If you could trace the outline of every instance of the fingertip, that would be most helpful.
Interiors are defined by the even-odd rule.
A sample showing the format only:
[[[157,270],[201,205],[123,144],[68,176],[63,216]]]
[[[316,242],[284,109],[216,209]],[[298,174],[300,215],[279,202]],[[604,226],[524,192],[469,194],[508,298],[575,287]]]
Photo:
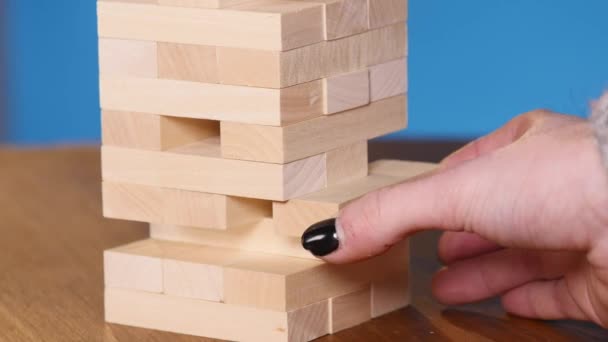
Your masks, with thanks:
[[[445,305],[457,305],[466,303],[467,294],[462,292],[462,286],[457,283],[462,282],[462,279],[454,279],[454,273],[447,267],[443,267],[436,272],[431,281],[431,292],[438,302]]]

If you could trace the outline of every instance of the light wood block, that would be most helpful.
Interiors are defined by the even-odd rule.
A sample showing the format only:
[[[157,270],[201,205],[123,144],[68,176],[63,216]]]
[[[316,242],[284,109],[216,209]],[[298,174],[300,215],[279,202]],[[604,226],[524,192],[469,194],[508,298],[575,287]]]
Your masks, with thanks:
[[[102,75],[124,76],[141,77],[156,78],[158,73],[157,48],[156,42],[113,39],[107,39],[101,38],[99,41],[99,70]]]
[[[377,101],[394,96],[407,93],[407,59],[401,59],[371,67],[369,71],[370,75],[370,87],[371,101]]]
[[[271,217],[271,204],[267,201],[190,191],[133,184],[109,182],[105,181],[102,186],[103,198],[103,211],[105,217],[138,221],[179,225],[201,228],[223,230],[261,221],[264,217]]]
[[[409,251],[400,244],[383,255],[367,260],[347,265],[311,264],[309,260],[290,258],[286,259],[268,255],[255,259],[242,260],[225,269],[224,278],[225,287],[224,298],[227,303],[280,310],[290,310],[326,299],[354,292],[367,285],[375,279],[380,279],[405,269]],[[249,285],[245,288],[241,285],[245,283]]]
[[[411,300],[411,292],[409,280],[409,274],[404,272],[380,281],[376,281],[372,283],[371,308],[372,317],[378,317],[402,308],[408,306]]]
[[[322,42],[284,52],[236,48],[219,47],[217,51],[220,83],[227,84],[274,88],[281,88],[320,79],[361,70],[373,65],[380,64],[403,57],[407,55],[407,27],[402,23],[389,26],[340,39]]]
[[[326,94],[324,98],[324,114],[333,114],[365,105],[370,102],[370,76],[368,70],[364,70],[323,79],[324,94]]]
[[[153,186],[253,198],[282,201],[319,190],[326,186],[327,175],[325,154],[321,154],[286,164],[274,164],[225,159],[221,158],[217,140],[205,141],[165,152],[137,150],[107,146],[102,146],[102,176],[105,181]]]
[[[223,302],[223,270],[220,266],[174,260],[168,259],[163,259],[163,266],[164,293],[173,296],[219,302]]]
[[[323,40],[323,7],[319,4],[300,2],[291,2],[279,0],[250,2],[219,11],[214,9],[191,8],[110,2],[99,2],[97,6],[99,37],[167,42],[213,46],[237,47],[267,50],[287,50],[315,43]]]
[[[192,45],[187,44],[165,43],[158,43],[158,77],[164,79],[170,79],[211,83],[219,83],[217,68],[216,55],[216,48],[212,46]]]
[[[359,179],[366,177],[368,174],[368,146],[367,141],[363,141],[344,147],[332,150],[326,153],[327,181],[327,187],[350,182]]]
[[[408,55],[408,33],[406,23],[398,23],[393,25],[369,31],[369,44],[367,48],[367,65],[370,66],[381,64]]]
[[[323,115],[323,88],[321,80],[282,89],[270,89],[162,79],[100,77],[100,100],[102,108],[108,110],[160,114],[170,116],[223,121],[230,121],[255,124],[279,126]]]
[[[369,164],[369,173],[373,175],[382,175],[402,178],[404,180],[420,176],[426,173],[432,172],[437,168],[437,164],[433,163],[412,161],[392,160],[384,159],[386,160],[378,160]]]
[[[369,22],[368,28],[372,29],[398,23],[407,21],[408,17],[408,0],[368,0]]]
[[[362,140],[366,140],[405,128],[407,124],[406,105],[406,96],[399,96],[372,103],[369,105],[329,116],[325,116],[281,127],[254,125],[226,122],[220,124],[221,134],[222,156],[226,158],[274,163],[285,163],[307,157],[343,146],[349,145]]]
[[[239,4],[251,0],[156,0],[160,5],[175,6],[183,7],[206,8],[224,8]]]
[[[231,249],[217,249],[192,245],[178,244],[174,242],[147,240],[148,243],[160,245],[167,250],[162,260],[163,266],[163,273],[164,293],[173,296],[220,302],[224,302],[224,267],[243,258],[256,257],[253,254]],[[179,251],[174,245],[180,246]]]
[[[406,243],[401,243],[382,255],[371,259],[347,265],[330,265],[319,260],[296,258],[271,254],[247,252],[232,248],[221,248],[199,245],[192,245],[151,239],[139,241],[140,248],[147,247],[157,253],[156,262],[162,262],[164,281],[161,291],[178,296],[219,301],[229,304],[281,311],[290,311],[331,298],[355,292],[377,280],[382,280],[393,274],[407,271],[408,250]],[[140,256],[136,251],[122,249],[123,259],[131,263]],[[130,274],[122,279],[126,289],[136,289],[139,283],[134,282]]]
[[[258,222],[235,227],[231,227],[226,231],[217,231],[192,227],[166,224],[150,224],[150,234],[152,238],[156,239],[225,248],[235,248],[243,251],[264,253],[316,260],[314,256],[302,248],[301,244],[300,237],[295,237],[280,235],[275,232],[273,221],[269,217]]]
[[[283,312],[250,308],[215,302],[182,298],[167,295],[147,293],[107,287],[105,291],[105,318],[107,322],[178,333],[229,340],[281,342],[308,341],[319,337],[328,333],[327,308],[327,302],[316,303],[292,312]]]
[[[323,4],[325,22],[324,31],[324,38],[327,40],[332,40],[360,33],[365,32],[368,28],[368,7],[367,0],[307,0],[305,1],[319,3]]]
[[[369,286],[355,292],[329,299],[329,330],[331,334],[344,330],[371,320],[371,291]]]
[[[153,244],[149,244],[147,240],[143,240],[116,248],[104,251],[104,274],[105,286],[130,289],[149,292],[161,293],[163,289],[162,251]]]
[[[401,182],[434,169],[436,165],[429,163],[382,160],[370,164],[370,173],[368,177],[337,186],[329,187],[320,191],[284,202],[273,202],[273,217],[275,228],[279,234],[287,236],[298,237],[311,225],[322,220],[336,216],[345,205],[369,192]]]
[[[144,113],[102,110],[102,140],[104,145],[150,150],[162,151],[199,141],[212,137],[219,136],[219,122],[215,121],[170,117],[160,115]]]

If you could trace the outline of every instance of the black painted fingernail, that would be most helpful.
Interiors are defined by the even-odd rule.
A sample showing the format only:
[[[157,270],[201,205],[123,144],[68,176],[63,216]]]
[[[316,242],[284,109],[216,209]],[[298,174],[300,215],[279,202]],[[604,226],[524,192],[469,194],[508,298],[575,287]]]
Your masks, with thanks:
[[[325,220],[314,224],[307,229],[303,234],[301,240],[303,247],[314,255],[320,257],[325,256],[336,250],[339,246],[339,242],[336,230],[336,220],[332,218],[332,219]]]

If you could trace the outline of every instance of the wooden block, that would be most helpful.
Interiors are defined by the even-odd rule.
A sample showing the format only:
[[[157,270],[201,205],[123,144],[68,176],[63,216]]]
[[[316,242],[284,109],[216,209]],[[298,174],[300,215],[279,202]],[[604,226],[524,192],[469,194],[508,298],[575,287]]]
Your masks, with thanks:
[[[236,248],[221,248],[202,245],[194,245],[165,241],[148,239],[137,242],[137,250],[129,245],[112,250],[112,252],[123,257],[119,266],[134,265],[142,256],[154,261],[156,265],[162,265],[162,271],[153,274],[162,276],[162,281],[141,276],[142,272],[136,273],[137,277],[130,273],[117,273],[109,267],[109,284],[118,284],[122,288],[137,290],[145,283],[156,292],[163,292],[171,295],[226,302],[224,303],[281,311],[290,311],[331,298],[355,292],[375,281],[385,279],[389,276],[407,271],[408,250],[406,244],[400,243],[383,255],[367,260],[347,265],[331,265],[318,260],[243,251]],[[106,251],[106,263],[113,261],[107,258],[112,255]]]
[[[316,303],[293,312],[283,312],[242,307],[228,304],[156,294],[126,290],[108,287],[105,291],[105,318],[107,322],[129,325],[139,327],[228,340],[281,342],[308,341],[319,337],[328,333],[327,308],[327,302]]]
[[[300,237],[304,230],[316,222],[336,216],[345,205],[369,192],[388,186],[402,182],[408,179],[432,170],[436,164],[416,162],[381,160],[370,164],[370,176],[344,184],[327,188],[318,192],[296,198],[286,202],[273,202],[273,219],[276,231],[282,235]]]
[[[393,25],[332,41],[325,41],[300,48],[282,52],[220,47],[217,51],[218,57],[218,68],[220,83],[273,88],[282,88],[319,79],[352,72],[364,69],[369,66],[379,64],[404,57],[407,53],[407,39],[406,28],[403,23]]]
[[[220,129],[222,156],[226,158],[274,163],[285,163],[328,151],[333,149],[376,137],[405,128],[407,124],[406,105],[406,97],[398,96],[330,116],[325,116],[281,127],[254,125],[226,122],[221,122]]]
[[[223,302],[223,270],[220,266],[174,260],[168,259],[163,259],[163,266],[164,294],[180,297],[198,299],[219,302]]]
[[[328,151],[326,154],[327,180],[327,186],[332,186],[350,182],[359,179],[366,177],[368,174],[368,148],[367,141],[366,141]]]
[[[225,159],[221,158],[217,140],[205,141],[166,152],[136,150],[107,146],[102,146],[102,180],[123,183],[128,183],[237,196],[281,201],[316,191],[326,186],[326,155],[321,154],[286,164],[274,164]]]
[[[365,322],[371,320],[371,294],[370,287],[367,286],[362,289],[355,292],[329,299],[329,330],[331,334],[347,329]]]
[[[224,267],[241,259],[255,257],[255,254],[248,253],[232,249],[221,249],[182,244],[178,244],[174,242],[146,240],[150,243],[157,244],[163,247],[168,251],[163,257],[163,271],[164,293],[173,296],[219,302],[224,302]],[[174,245],[180,246],[178,250]]]
[[[369,22],[368,28],[372,29],[406,21],[408,17],[408,0],[368,0]]]
[[[161,293],[163,290],[163,277],[161,256],[162,252],[156,245],[149,243],[146,239],[120,247],[104,251],[104,271],[105,285],[111,287],[122,288],[143,291]]]
[[[193,45],[186,44],[166,43],[158,43],[158,78],[211,83],[219,83],[217,70],[216,53],[216,48],[211,46]]]
[[[155,0],[161,5],[176,6],[183,7],[206,8],[224,8],[245,2],[251,0]]]
[[[366,51],[367,53],[366,60],[368,66],[382,64],[389,61],[403,57],[408,55],[408,35],[407,26],[403,23],[398,23],[393,25],[369,31],[369,44]]]
[[[266,218],[261,221],[254,223],[232,227],[226,231],[221,232],[185,226],[181,226],[165,224],[150,224],[150,233],[152,238],[156,239],[180,242],[225,248],[235,248],[244,251],[265,253],[317,260],[314,256],[301,247],[300,237],[283,236],[276,233],[272,219]]]
[[[375,175],[381,175],[399,177],[405,180],[406,179],[418,176],[425,173],[432,172],[437,168],[437,164],[433,163],[411,161],[393,160],[378,160],[369,164],[369,173]]]
[[[122,78],[100,77],[100,100],[102,108],[108,110],[160,114],[169,116],[224,121],[229,121],[278,126],[322,115],[323,109],[323,90],[321,81],[307,83],[284,89],[271,89],[171,80],[135,78]]]
[[[107,39],[101,38],[99,41],[99,70],[101,75],[126,76],[156,78],[158,66],[157,57],[157,46],[156,42],[113,39]]]
[[[396,310],[400,309],[409,305],[411,300],[411,291],[409,281],[409,276],[408,272],[404,272],[380,281],[376,281],[372,283],[371,308],[371,313],[373,318],[378,317]]]
[[[367,0],[305,0],[311,2],[320,3],[324,5],[324,16],[325,20],[324,37],[327,41],[340,38],[364,32],[368,29],[368,7]]]
[[[335,76],[323,79],[324,93],[326,95],[324,98],[324,114],[331,114],[366,105],[370,102],[370,76],[368,70],[364,70]]]
[[[124,112],[108,110],[102,110],[102,140],[104,145],[150,150],[162,151],[199,141],[219,135],[219,122],[206,120],[171,117],[153,114],[132,112]]]
[[[258,258],[243,259],[230,265],[224,272],[224,299],[226,303],[279,310],[290,310],[330,298],[354,292],[367,285],[375,279],[381,279],[407,267],[408,251],[400,244],[383,255],[367,260],[347,265],[314,264],[310,260],[262,255]],[[248,284],[245,289],[242,284]]]
[[[243,251],[236,248],[221,248],[202,245],[191,245],[173,242],[147,239],[139,242],[140,248],[146,247],[156,252],[156,256],[152,258],[157,264],[161,262],[163,279],[160,290],[172,295],[226,302],[224,303],[281,311],[290,311],[331,298],[355,292],[375,281],[385,279],[391,275],[407,271],[408,250],[406,245],[402,243],[396,246],[383,255],[367,260],[347,265],[331,265],[318,260]],[[125,261],[133,263],[140,256],[148,256],[148,254],[126,249],[121,252]],[[133,275],[128,274],[120,278],[122,288],[136,289],[141,282],[133,282]]]
[[[132,184],[109,182],[105,181],[102,186],[103,194],[103,209],[105,217],[138,221],[179,225],[201,228],[224,230],[259,221],[266,217],[271,217],[271,207],[270,202],[266,201],[199,192]]]
[[[370,87],[371,101],[378,101],[382,99],[407,93],[407,59],[399,59],[386,63],[370,67]]]
[[[323,11],[321,5],[304,2],[291,2],[279,0],[246,3],[233,8],[219,11],[214,9],[190,8],[109,2],[99,2],[97,8],[99,37],[155,41],[212,46],[236,47],[278,51],[291,49],[315,43],[323,40]]]

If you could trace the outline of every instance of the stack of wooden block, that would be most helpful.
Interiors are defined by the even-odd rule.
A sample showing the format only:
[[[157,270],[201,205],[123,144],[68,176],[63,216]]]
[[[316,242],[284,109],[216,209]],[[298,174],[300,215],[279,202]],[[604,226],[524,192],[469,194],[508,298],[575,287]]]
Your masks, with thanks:
[[[102,159],[104,216],[151,223],[151,238],[104,252],[106,321],[110,322],[222,339],[256,341],[306,341],[347,328],[408,304],[408,249],[405,243],[374,259],[344,266],[332,266],[314,258],[300,246],[300,235],[311,223],[334,216],[343,205],[375,189],[396,183],[433,167],[422,163],[382,161],[368,165],[367,140],[406,127],[406,26],[407,0],[99,0],[98,7],[100,78],[103,133]]]

